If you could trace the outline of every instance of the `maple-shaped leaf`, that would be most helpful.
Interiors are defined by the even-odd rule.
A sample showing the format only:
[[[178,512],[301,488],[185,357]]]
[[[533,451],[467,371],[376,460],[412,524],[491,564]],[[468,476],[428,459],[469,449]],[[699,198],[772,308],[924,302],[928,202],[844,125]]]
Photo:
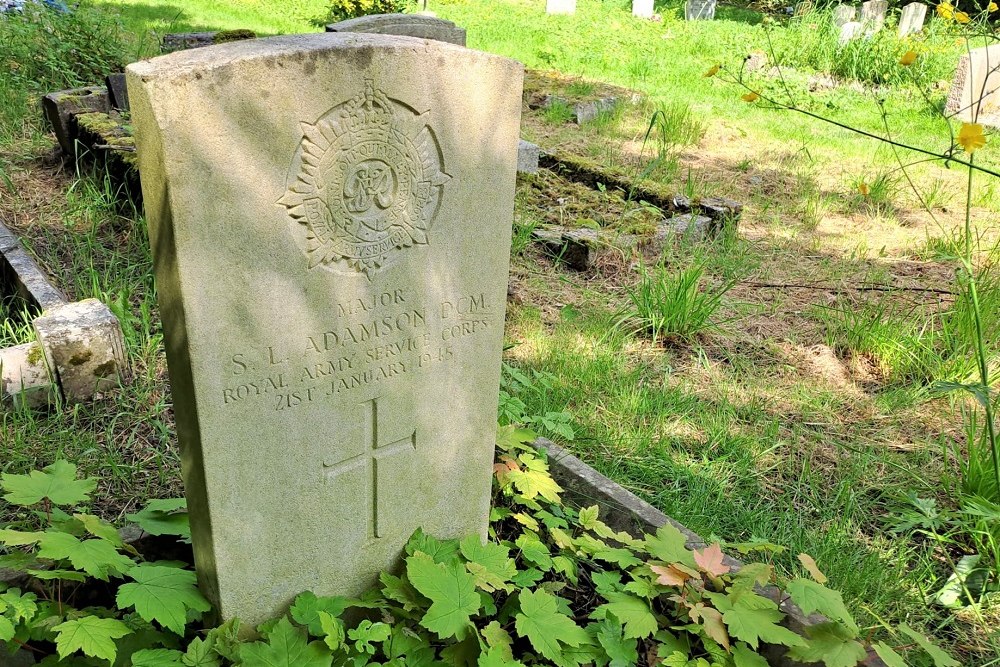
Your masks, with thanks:
[[[687,610],[692,621],[701,625],[705,633],[708,637],[724,647],[728,649],[730,645],[730,639],[729,634],[723,621],[723,616],[721,612],[700,602]]]
[[[115,527],[96,516],[88,514],[78,513],[72,516],[79,522],[87,532],[94,536],[105,540],[109,542],[119,549],[125,546],[120,535]]]
[[[805,645],[792,647],[788,652],[788,656],[796,660],[804,662],[822,662],[828,667],[854,667],[866,657],[867,653],[864,647],[854,639],[854,635],[842,626],[836,623],[824,623],[807,627],[808,638]]]
[[[814,559],[809,554],[801,553],[797,555],[800,562],[810,575],[817,583],[822,584],[827,583],[828,579],[820,570]]]
[[[46,581],[55,580],[72,581],[81,582],[86,581],[86,576],[84,573],[71,570],[55,569],[45,570],[25,569],[26,573],[40,580]]]
[[[549,474],[548,472],[528,469],[529,470],[512,470],[507,473],[507,479],[512,482],[516,490],[525,498],[532,500],[539,496],[553,503],[560,502],[559,493],[563,490]]]
[[[655,536],[647,535],[643,545],[647,553],[659,560],[669,563],[679,563],[692,568],[697,567],[692,554],[686,547],[687,537],[673,525],[668,523],[659,528]]]
[[[545,571],[551,570],[553,564],[551,555],[549,549],[536,535],[524,533],[515,540],[515,545],[520,549],[521,555],[525,560],[537,566]]]
[[[622,623],[612,614],[608,614],[604,620],[597,626],[596,639],[607,655],[610,660],[609,667],[630,667],[638,663],[637,639],[626,637]]]
[[[319,611],[317,617],[324,643],[333,651],[339,650],[346,640],[345,624],[342,620],[325,611]]]
[[[349,605],[349,599],[341,596],[320,597],[308,591],[302,593],[295,598],[289,610],[291,616],[298,623],[308,628],[310,634],[316,637],[322,637],[324,633],[319,618],[319,612],[325,612],[335,617],[339,617]]]
[[[16,633],[14,625],[6,616],[0,616],[0,642],[8,642],[13,639]],[[3,607],[0,603],[0,611],[3,611]]]
[[[220,667],[221,661],[218,654],[215,649],[215,642],[214,637],[210,636],[205,639],[197,638],[193,639],[183,657],[182,662],[185,667]]]
[[[651,564],[649,567],[652,572],[657,575],[656,582],[662,585],[675,587],[682,586],[689,580],[697,576],[690,569],[676,564],[662,565]]]
[[[806,614],[818,612],[833,620],[840,620],[850,629],[857,633],[857,627],[853,618],[844,603],[840,592],[826,588],[821,584],[811,580],[800,578],[796,578],[787,583],[786,589],[792,600]]]
[[[509,633],[502,627],[498,621],[494,620],[481,630],[481,635],[486,641],[491,650],[497,651],[500,655],[508,660],[513,660],[513,654],[512,650],[513,640]]]
[[[520,636],[528,639],[534,649],[543,656],[555,662],[560,660],[562,656],[563,646],[579,646],[590,642],[590,638],[586,631],[578,626],[570,617],[558,611],[557,598],[543,590],[530,591],[522,590],[518,596],[521,611],[515,616],[515,629]]]
[[[534,432],[511,425],[498,427],[497,439],[497,448],[504,451],[513,451],[536,440],[538,436]],[[527,382],[531,385],[531,381],[526,378]]]
[[[12,616],[14,621],[18,622],[22,620],[29,621],[34,617],[39,607],[36,603],[37,597],[35,593],[22,593],[19,588],[11,588],[0,595],[0,611],[7,611]]]
[[[457,539],[440,540],[423,532],[419,527],[409,539],[405,547],[407,555],[412,556],[418,552],[422,552],[432,557],[436,563],[448,563],[458,560],[459,548],[459,543]]]
[[[93,479],[76,480],[77,466],[64,460],[59,460],[39,471],[32,471],[26,475],[6,473],[0,476],[0,485],[6,493],[3,498],[10,503],[23,506],[30,506],[47,499],[54,505],[70,506],[85,502],[96,488],[97,482]]]
[[[135,565],[131,559],[120,553],[113,544],[103,539],[93,539],[81,540],[64,532],[46,531],[39,542],[38,558],[54,560],[68,560],[72,567],[104,581],[108,581],[109,576],[123,573]]]
[[[63,659],[78,651],[88,656],[107,660],[113,663],[117,654],[117,648],[114,640],[129,635],[132,631],[127,625],[115,619],[92,616],[85,616],[78,619],[64,622],[51,628],[56,635],[55,643],[59,657]]]
[[[144,649],[134,652],[129,659],[132,667],[185,667],[185,663],[182,660],[184,654],[180,651],[170,649],[158,648],[156,649]]]
[[[487,592],[492,592],[496,590],[510,590],[509,580],[517,574],[515,562],[510,556],[509,548],[488,540],[484,545],[476,535],[470,535],[461,541],[460,546],[462,555],[469,561],[465,566],[476,579],[476,586]]]
[[[422,626],[436,633],[440,638],[456,637],[461,639],[470,625],[470,616],[480,609],[480,599],[476,591],[475,580],[459,562],[436,563],[432,557],[422,552],[418,552],[406,559],[406,573],[411,584],[423,595],[433,602],[419,622]]]
[[[9,529],[0,529],[0,544],[7,546],[25,546],[35,544],[41,540],[44,535],[44,532],[26,532]]]
[[[199,591],[196,584],[196,576],[194,572],[173,567],[145,564],[132,567],[126,574],[135,581],[124,584],[119,588],[116,599],[118,607],[123,610],[132,606],[145,621],[155,621],[176,634],[183,636],[187,617],[189,611],[204,612],[211,610],[211,605]]]
[[[745,643],[739,642],[733,648],[732,654],[735,667],[770,667],[766,659],[748,647]]]
[[[913,629],[907,623],[900,623],[897,628],[916,642],[931,658],[934,663],[935,667],[961,667],[960,663],[955,660],[943,650],[935,645],[923,635]]]
[[[629,638],[641,639],[653,635],[656,631],[658,626],[657,621],[651,610],[647,601],[625,593],[610,593],[605,596],[608,602],[598,607],[592,612],[591,617],[597,619],[604,619],[608,614],[612,614],[624,624],[624,637]]]
[[[716,543],[702,550],[694,550],[692,553],[695,562],[700,570],[714,577],[718,577],[730,572],[731,568],[723,562],[724,558],[720,544]]]
[[[241,667],[331,667],[333,657],[329,650],[321,641],[309,642],[305,630],[294,627],[286,617],[282,617],[273,627],[266,640],[244,645],[240,648]]]
[[[727,594],[708,593],[708,597],[713,601],[717,609],[723,613],[723,619],[730,635],[744,641],[755,649],[759,646],[760,641],[788,646],[803,646],[806,642],[801,636],[779,625],[785,615],[779,611],[776,604],[772,601],[748,590],[740,590]]]
[[[892,648],[883,642],[879,641],[871,646],[882,661],[886,663],[887,667],[908,667],[904,658]]]
[[[400,603],[404,611],[413,611],[421,607],[423,603],[423,599],[404,576],[398,577],[383,570],[379,575],[382,586],[381,589],[383,596],[387,599]]]
[[[127,515],[128,519],[139,525],[142,530],[154,536],[167,535],[176,536],[190,539],[191,535],[189,519],[186,509],[186,500],[181,498],[173,499],[158,499],[150,501],[144,509],[137,513]]]
[[[526,667],[521,661],[514,660],[512,656],[508,656],[498,649],[492,648],[487,651],[481,653],[478,659],[477,667]]]
[[[578,515],[578,521],[583,528],[590,530],[596,526],[599,516],[599,508],[596,504],[589,507],[580,509]]]

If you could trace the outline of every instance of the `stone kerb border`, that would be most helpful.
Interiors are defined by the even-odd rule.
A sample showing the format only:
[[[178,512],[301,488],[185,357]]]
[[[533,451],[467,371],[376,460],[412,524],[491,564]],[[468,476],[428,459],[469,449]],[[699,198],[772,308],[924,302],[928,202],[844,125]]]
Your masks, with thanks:
[[[115,388],[127,377],[124,341],[119,321],[106,305],[94,299],[71,302],[57,289],[51,285],[45,275],[23,248],[15,235],[0,222],[0,296],[12,295],[23,299],[31,309],[41,313],[31,321],[37,338],[35,342],[0,349],[0,410],[6,402],[34,407],[45,405],[58,399],[71,403],[86,401],[98,394]]]
[[[639,538],[644,533],[654,533],[661,526],[671,524],[686,536],[688,549],[701,549],[709,545],[702,537],[587,465],[561,447],[546,439],[540,437],[533,444],[538,450],[546,452],[551,476],[563,487],[562,500],[575,509],[597,504],[603,521],[616,531],[624,531]],[[759,592],[777,602],[786,618],[783,624],[789,629],[801,635],[810,626],[826,622],[827,619],[817,614],[807,616],[775,587],[769,586]],[[785,656],[786,649],[780,646],[764,645],[761,653],[773,667],[811,667]],[[870,648],[860,667],[888,667]],[[724,562],[738,570],[744,563],[726,555]]]

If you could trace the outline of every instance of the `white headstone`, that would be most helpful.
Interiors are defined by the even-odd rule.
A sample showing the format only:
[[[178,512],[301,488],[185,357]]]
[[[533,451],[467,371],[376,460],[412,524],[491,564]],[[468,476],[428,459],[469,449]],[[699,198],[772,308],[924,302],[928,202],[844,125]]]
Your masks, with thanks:
[[[417,527],[442,538],[487,533],[508,274],[523,68],[515,61],[437,41],[388,35],[327,33],[277,37],[183,51],[128,66],[127,75],[199,578],[224,620],[238,615],[249,628],[281,612],[304,589],[323,595],[357,595],[375,582],[378,573],[397,564],[403,545]]]
[[[864,26],[866,34],[872,34],[881,30],[884,23],[888,5],[887,0],[870,0],[861,4],[861,14],[860,21]]]
[[[687,0],[685,7],[685,20],[710,20],[714,19],[716,8],[716,0]]]
[[[899,37],[904,37],[910,34],[919,32],[922,30],[926,15],[927,9],[927,5],[921,2],[913,2],[903,7],[901,14],[898,29],[898,33]]]
[[[993,127],[1000,127],[1000,43],[991,46],[974,49],[960,59],[954,80],[945,105],[945,112],[965,122],[974,122]]]
[[[654,0],[632,0],[632,14],[637,17],[649,19],[654,16]]]
[[[839,29],[845,24],[854,21],[857,15],[857,10],[855,7],[841,4],[842,5],[837,5],[832,14],[833,25]]]
[[[840,34],[838,40],[840,47],[845,45],[863,33],[864,28],[864,24],[853,21],[843,24],[841,27]]]
[[[576,8],[576,0],[546,0],[546,14],[575,14]]]

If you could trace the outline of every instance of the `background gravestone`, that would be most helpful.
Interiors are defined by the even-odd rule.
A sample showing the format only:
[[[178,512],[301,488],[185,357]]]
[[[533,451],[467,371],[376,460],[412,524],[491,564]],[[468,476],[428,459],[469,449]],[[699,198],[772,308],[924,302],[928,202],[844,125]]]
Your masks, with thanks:
[[[862,34],[865,26],[862,22],[852,21],[842,25],[838,39],[838,45],[843,46]]]
[[[992,127],[1000,127],[1000,43],[991,46],[974,49],[960,59],[954,79],[945,106],[945,112],[965,122],[975,122]]]
[[[710,20],[714,19],[716,8],[716,0],[687,0],[685,7],[685,20]]]
[[[867,2],[862,3],[860,21],[864,26],[866,34],[873,34],[879,31],[883,27],[888,6],[887,0],[870,0]]]
[[[466,46],[466,30],[449,21],[431,16],[412,14],[383,14],[364,16],[325,26],[327,32],[340,32],[373,33],[409,36],[446,42],[462,46]]]
[[[546,14],[575,14],[576,8],[576,0],[546,0]]]
[[[508,273],[523,67],[515,61],[438,42],[397,36],[328,33],[271,38],[184,51],[130,65],[127,76],[148,220],[200,583],[225,620],[237,615],[251,627],[285,609],[297,593],[357,595],[376,581],[377,572],[397,563],[404,544],[417,526],[440,538],[487,532]]]
[[[654,0],[632,0],[632,12],[633,16],[649,19],[654,17]]]
[[[926,15],[927,6],[921,2],[913,2],[903,7],[900,18],[898,29],[898,37],[904,37],[910,34],[919,32],[922,30]]]
[[[857,10],[855,7],[841,4],[842,5],[837,5],[832,14],[833,25],[838,29],[842,28],[844,24],[855,21]]]

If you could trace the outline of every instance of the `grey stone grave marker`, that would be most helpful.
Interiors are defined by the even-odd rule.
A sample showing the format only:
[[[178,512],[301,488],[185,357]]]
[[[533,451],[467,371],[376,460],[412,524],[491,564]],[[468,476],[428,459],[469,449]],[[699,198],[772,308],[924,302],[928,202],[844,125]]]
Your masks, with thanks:
[[[838,42],[840,46],[843,46],[857,37],[862,34],[864,27],[863,23],[855,21],[845,23],[841,27]]]
[[[910,34],[920,32],[922,29],[926,17],[927,5],[921,2],[913,2],[903,7],[898,27],[898,33],[899,37],[904,37]]]
[[[377,573],[398,563],[403,545],[417,527],[441,538],[486,533],[508,276],[523,67],[512,60],[435,41],[387,35],[326,33],[277,37],[183,51],[128,66],[127,78],[148,220],[200,583],[224,619],[238,616],[251,627],[283,611],[297,593],[357,595],[376,581]]]
[[[462,46],[466,46],[466,30],[449,21],[432,16],[413,14],[380,14],[360,17],[325,26],[327,32],[346,32],[387,34],[409,36],[446,42]]]
[[[654,17],[654,0],[632,0],[632,13],[635,17],[650,19]]]
[[[685,7],[685,20],[710,20],[714,19],[716,8],[716,0],[687,0]]]
[[[991,127],[1000,127],[1000,43],[991,46],[974,49],[960,59],[955,76],[945,106],[946,112],[965,122],[975,122]]]
[[[870,0],[861,4],[861,14],[860,21],[864,26],[865,34],[870,35],[879,31],[883,26],[888,6],[887,0]]]
[[[837,5],[832,14],[833,25],[840,30],[846,23],[854,22],[857,15],[857,10],[855,7],[841,4],[842,5]]]
[[[546,0],[546,14],[557,14],[568,15],[575,14],[576,8],[576,0]]]

